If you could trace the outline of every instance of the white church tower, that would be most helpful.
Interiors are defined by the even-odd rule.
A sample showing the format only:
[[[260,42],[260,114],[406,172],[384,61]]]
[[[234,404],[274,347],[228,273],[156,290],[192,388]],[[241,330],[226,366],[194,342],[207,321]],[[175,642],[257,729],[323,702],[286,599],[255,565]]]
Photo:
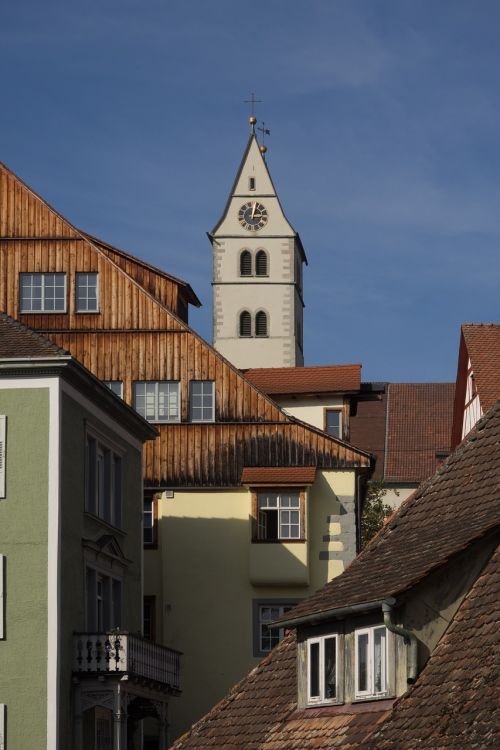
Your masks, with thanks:
[[[303,314],[302,267],[307,261],[299,235],[287,220],[274,187],[265,159],[266,147],[258,144],[255,132],[256,119],[250,116],[251,134],[222,217],[209,235],[213,250],[213,346],[238,368],[298,366],[303,365]]]

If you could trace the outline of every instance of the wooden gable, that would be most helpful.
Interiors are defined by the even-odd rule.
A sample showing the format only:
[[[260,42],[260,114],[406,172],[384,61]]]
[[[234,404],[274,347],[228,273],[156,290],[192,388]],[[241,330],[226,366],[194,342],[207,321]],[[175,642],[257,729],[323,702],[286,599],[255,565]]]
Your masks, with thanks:
[[[100,379],[123,381],[123,400],[132,405],[134,381],[180,381],[181,418],[179,423],[158,424],[159,438],[145,446],[145,482],[148,487],[224,486],[239,485],[243,466],[323,466],[327,468],[367,467],[371,463],[369,455],[292,419],[167,307],[168,288],[154,281],[144,264],[101,243],[76,230],[4,167],[0,166],[0,308],[31,327],[42,331],[55,343],[67,350]],[[19,274],[23,272],[56,272],[66,272],[68,285],[68,312],[20,314],[18,306]],[[215,384],[215,422],[207,424],[191,423],[189,413],[189,383],[193,380],[213,380]],[[79,271],[99,273],[100,313],[83,314],[74,311],[75,274]],[[45,217],[33,223],[29,218],[31,214]]]

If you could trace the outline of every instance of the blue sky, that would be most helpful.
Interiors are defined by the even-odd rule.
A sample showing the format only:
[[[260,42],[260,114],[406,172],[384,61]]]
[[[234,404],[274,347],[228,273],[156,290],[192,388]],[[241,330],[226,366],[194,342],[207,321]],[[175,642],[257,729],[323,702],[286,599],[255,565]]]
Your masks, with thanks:
[[[307,364],[362,362],[364,378],[398,381],[454,380],[461,322],[499,322],[500,232],[500,9],[499,0],[342,0],[88,0],[80,4],[69,0],[4,2],[0,19],[0,68],[2,75],[0,158],[75,224],[188,280],[205,304],[190,317],[194,327],[210,339],[211,301],[211,250],[206,235],[219,218],[246,142],[248,108],[243,102],[253,90],[263,102],[256,113],[270,128],[268,163],[288,217],[300,233],[309,258],[305,276],[305,351]]]

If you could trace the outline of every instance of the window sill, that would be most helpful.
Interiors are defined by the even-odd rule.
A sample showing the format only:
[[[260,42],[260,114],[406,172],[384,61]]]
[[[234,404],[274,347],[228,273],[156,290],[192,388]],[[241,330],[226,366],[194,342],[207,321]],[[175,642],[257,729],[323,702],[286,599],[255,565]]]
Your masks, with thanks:
[[[86,311],[80,310],[75,310],[75,314],[78,315],[97,315],[101,313],[101,311],[99,310]]]
[[[264,539],[252,539],[252,544],[305,544],[307,540],[304,538],[300,539],[274,539],[270,540]]]
[[[24,310],[19,312],[19,315],[59,315],[68,314],[68,312],[65,308],[65,310],[40,310],[26,311]]]
[[[392,700],[395,696],[388,693],[376,695],[357,697],[352,699],[352,704],[362,704],[387,700]]]
[[[127,536],[127,532],[125,532],[122,528],[115,526],[109,522],[94,514],[88,511],[84,511],[84,515],[88,518],[98,522],[105,527],[110,530],[123,536]]]
[[[158,550],[158,543],[156,542],[152,543],[143,543],[143,548],[145,551],[150,550]]]

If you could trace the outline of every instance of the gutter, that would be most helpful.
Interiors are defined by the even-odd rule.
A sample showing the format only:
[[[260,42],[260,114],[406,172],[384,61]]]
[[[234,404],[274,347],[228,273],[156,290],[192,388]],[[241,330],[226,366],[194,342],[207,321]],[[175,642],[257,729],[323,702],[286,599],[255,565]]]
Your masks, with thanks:
[[[331,619],[337,619],[350,614],[357,614],[374,610],[380,609],[386,600],[378,600],[376,601],[352,605],[324,611],[314,614],[310,614],[284,620],[280,620],[271,624],[276,626],[292,628],[297,627],[303,624],[309,624],[313,625]]]
[[[412,684],[415,682],[418,674],[418,645],[416,637],[411,631],[395,624],[393,620],[394,612],[394,606],[397,600],[393,597],[388,597],[382,604],[382,608],[384,619],[384,624],[388,630],[396,634],[403,636],[406,645],[409,646],[408,652],[407,673],[407,683]]]

